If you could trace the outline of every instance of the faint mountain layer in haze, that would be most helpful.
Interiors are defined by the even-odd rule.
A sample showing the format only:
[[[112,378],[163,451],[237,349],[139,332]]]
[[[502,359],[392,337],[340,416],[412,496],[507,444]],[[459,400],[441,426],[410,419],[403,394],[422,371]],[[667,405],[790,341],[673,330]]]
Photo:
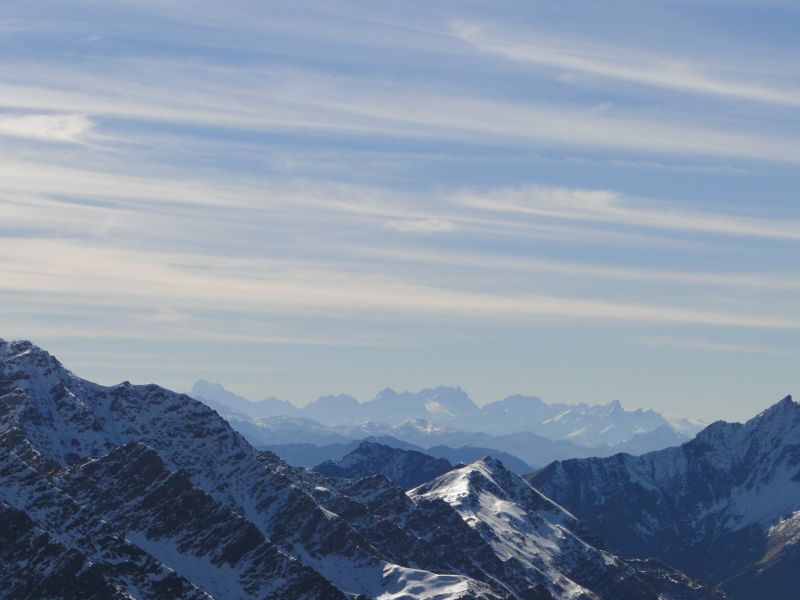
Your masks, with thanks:
[[[251,402],[230,392],[219,384],[198,381],[192,388],[192,396],[229,412],[239,412],[256,420],[281,415],[306,417],[328,426],[354,425],[371,421],[396,426],[411,420],[422,420],[464,431],[503,435],[530,432],[552,440],[567,440],[582,446],[611,446],[630,441],[637,435],[649,433],[665,427],[688,440],[703,427],[703,423],[679,417],[664,415],[651,410],[625,410],[617,400],[606,405],[570,404],[548,404],[536,396],[515,395],[478,407],[462,388],[452,387],[427,388],[417,392],[397,392],[388,388],[381,391],[372,399],[363,403],[348,395],[324,396],[300,409],[286,401],[271,398],[258,402]]]

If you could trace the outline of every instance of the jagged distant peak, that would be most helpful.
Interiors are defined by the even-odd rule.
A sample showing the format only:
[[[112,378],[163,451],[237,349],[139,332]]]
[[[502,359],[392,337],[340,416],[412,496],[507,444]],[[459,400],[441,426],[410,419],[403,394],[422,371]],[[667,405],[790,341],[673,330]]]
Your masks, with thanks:
[[[32,367],[48,367],[56,369],[65,369],[57,358],[30,341],[26,340],[14,340],[12,341],[0,340],[0,360],[4,363],[12,363],[20,366],[25,365]]]
[[[212,392],[219,393],[230,392],[222,384],[201,379],[194,382],[191,390],[193,394],[203,395],[205,393]]]
[[[427,399],[435,397],[454,399],[467,399],[471,400],[466,391],[461,386],[441,385],[443,386],[425,387],[416,391],[406,390],[400,392],[391,387],[384,388],[376,394],[373,400],[386,400],[405,399],[410,397],[414,397],[422,399]]]
[[[789,412],[797,411],[800,407],[800,403],[795,402],[791,394],[789,394],[777,402],[754,417],[751,421],[772,417],[774,415],[783,415]]]
[[[331,405],[353,407],[359,405],[358,399],[348,394],[342,393],[337,394],[328,394],[321,396],[315,400],[312,401],[308,406],[324,404]]]
[[[542,406],[547,404],[540,396],[521,394],[513,394],[504,397],[498,401],[490,403],[489,405],[495,404],[496,405],[510,407],[510,406],[521,407]]]

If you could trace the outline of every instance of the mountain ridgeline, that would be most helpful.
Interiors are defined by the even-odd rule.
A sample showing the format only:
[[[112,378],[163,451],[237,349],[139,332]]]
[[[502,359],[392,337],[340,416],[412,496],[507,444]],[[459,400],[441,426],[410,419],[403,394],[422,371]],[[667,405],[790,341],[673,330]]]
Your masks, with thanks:
[[[559,459],[612,455],[621,452],[638,454],[679,444],[689,440],[701,427],[700,423],[673,416],[665,416],[650,410],[625,410],[616,400],[606,405],[568,404],[548,404],[533,396],[513,396],[478,407],[461,388],[442,387],[399,393],[387,388],[364,404],[347,395],[325,396],[302,408],[296,408],[291,403],[273,398],[252,402],[227,390],[218,384],[197,381],[190,394],[219,412],[255,446],[271,450],[295,465],[310,467],[324,460],[337,460],[364,439],[383,438],[391,445],[408,444],[435,456],[455,460],[481,457],[468,448],[478,447],[500,457],[517,472],[525,473]]]
[[[700,579],[724,587],[736,599],[796,600],[800,583],[800,453],[800,405],[788,397],[745,423],[714,422],[686,444],[636,457],[624,454],[606,458],[558,461],[527,477],[530,483],[573,513],[604,540],[611,550],[624,556],[654,556]]]
[[[423,421],[461,431],[503,435],[529,431],[550,439],[563,440],[590,447],[622,444],[641,434],[664,428],[688,439],[703,427],[702,423],[679,417],[663,415],[651,410],[625,410],[617,400],[604,405],[572,404],[548,404],[536,396],[514,395],[479,407],[460,387],[427,388],[416,392],[397,392],[389,388],[382,390],[371,400],[361,403],[351,396],[345,394],[324,396],[299,409],[289,402],[272,397],[256,402],[252,402],[227,390],[221,384],[199,381],[193,385],[191,396],[204,401],[221,412],[237,413],[256,420],[282,416],[307,418],[326,426],[344,426],[370,422],[397,426],[407,421]]]
[[[659,562],[615,556],[576,518],[490,457],[446,470],[408,492],[385,476],[404,477],[417,459],[432,465],[430,457],[394,457],[392,448],[369,448],[342,468],[358,465],[358,471],[334,477],[289,465],[272,453],[256,450],[215,411],[188,396],[153,385],[99,385],[75,376],[53,357],[30,342],[0,342],[0,598],[317,599],[352,598],[584,600],[718,600],[727,596]],[[371,465],[383,466],[385,474],[370,474]]]

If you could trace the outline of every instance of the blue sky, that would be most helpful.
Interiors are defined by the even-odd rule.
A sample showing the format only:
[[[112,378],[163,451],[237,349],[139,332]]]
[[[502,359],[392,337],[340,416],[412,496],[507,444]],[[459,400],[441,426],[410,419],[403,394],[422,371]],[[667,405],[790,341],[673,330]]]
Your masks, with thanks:
[[[8,1],[0,7],[0,311],[3,338],[29,338],[52,351],[77,373],[109,384],[127,379],[187,389],[196,378],[215,379],[252,398],[274,395],[302,404],[324,393],[347,392],[365,400],[387,385],[406,390],[442,384],[461,385],[481,404],[514,393],[531,393],[553,402],[609,402],[709,419],[744,419],[798,388],[800,347],[800,208],[797,197],[800,157],[800,10],[794,2],[677,1],[543,2],[352,2]]]

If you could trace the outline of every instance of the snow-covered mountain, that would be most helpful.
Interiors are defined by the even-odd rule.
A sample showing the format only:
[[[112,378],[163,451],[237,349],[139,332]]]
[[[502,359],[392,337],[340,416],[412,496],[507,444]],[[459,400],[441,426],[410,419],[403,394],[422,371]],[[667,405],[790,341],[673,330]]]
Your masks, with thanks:
[[[800,581],[800,556],[796,544],[800,536],[800,406],[788,397],[744,424],[720,422],[712,424],[685,445],[639,456],[620,455],[606,458],[556,462],[529,477],[530,483],[574,513],[607,542],[611,550],[623,555],[654,556],[706,581],[722,584],[735,598],[785,600],[797,597],[797,585]]]
[[[290,466],[271,453],[257,451],[218,414],[193,398],[152,385],[100,386],[71,374],[52,356],[28,342],[0,342],[0,557],[0,598],[42,597],[68,591],[76,598],[346,598],[484,599],[545,598],[563,600],[569,594],[544,595],[544,589],[560,590],[547,573],[537,573],[517,561],[511,563],[448,503],[417,495],[413,500],[387,478],[334,479]],[[717,596],[664,569],[655,569],[665,581],[627,596],[630,600],[703,599]],[[650,565],[632,568],[631,575],[654,581]],[[588,597],[611,599],[601,586]],[[542,531],[541,544],[560,544]],[[608,566],[609,578],[617,571]]]
[[[483,406],[478,417],[463,417],[453,424],[465,430],[480,430],[499,435],[530,431],[553,440],[567,440],[586,446],[616,445],[629,440],[636,435],[653,431],[661,427],[674,428],[668,419],[652,410],[625,410],[619,401],[615,400],[605,405],[569,404],[547,404],[537,397],[516,395]]]
[[[478,414],[479,410],[477,406],[461,387],[438,387],[424,389],[416,393],[407,391],[399,393],[394,390],[387,388],[378,393],[374,398],[363,405],[364,414],[367,420],[396,424],[413,419],[422,419],[437,423],[448,423],[461,418]]]
[[[544,588],[553,598],[590,599],[598,597],[620,599],[662,594],[674,598],[712,598],[718,596],[662,565],[652,565],[652,571],[643,570],[595,547],[596,542],[573,516],[505,468],[499,461],[488,457],[470,465],[452,470],[408,493],[414,499],[442,500],[455,509],[465,522],[477,532],[504,562],[519,565],[527,575],[531,589]],[[665,582],[675,582],[673,589]]]
[[[356,448],[338,460],[329,460],[316,466],[313,470],[327,477],[357,479],[371,475],[381,474],[404,489],[415,487],[436,477],[453,466],[446,459],[438,458],[413,450],[400,449],[364,440]]]
[[[625,410],[617,400],[605,405],[572,404],[548,404],[536,396],[515,395],[478,407],[463,389],[456,387],[427,388],[416,392],[397,392],[389,388],[382,390],[372,399],[362,404],[349,395],[324,396],[302,408],[296,408],[287,402],[272,398],[253,403],[224,389],[221,385],[200,381],[193,388],[192,395],[223,413],[231,412],[258,420],[282,414],[311,419],[325,426],[337,428],[357,427],[370,422],[392,428],[410,422],[424,422],[462,432],[481,433],[498,436],[532,433],[549,440],[567,441],[582,447],[609,448],[637,439],[636,446],[647,451],[662,448],[663,433],[654,433],[665,428],[673,432],[673,439],[682,444],[703,428],[704,424],[679,417],[661,414],[651,410]],[[390,433],[372,431],[371,435],[395,435]]]

